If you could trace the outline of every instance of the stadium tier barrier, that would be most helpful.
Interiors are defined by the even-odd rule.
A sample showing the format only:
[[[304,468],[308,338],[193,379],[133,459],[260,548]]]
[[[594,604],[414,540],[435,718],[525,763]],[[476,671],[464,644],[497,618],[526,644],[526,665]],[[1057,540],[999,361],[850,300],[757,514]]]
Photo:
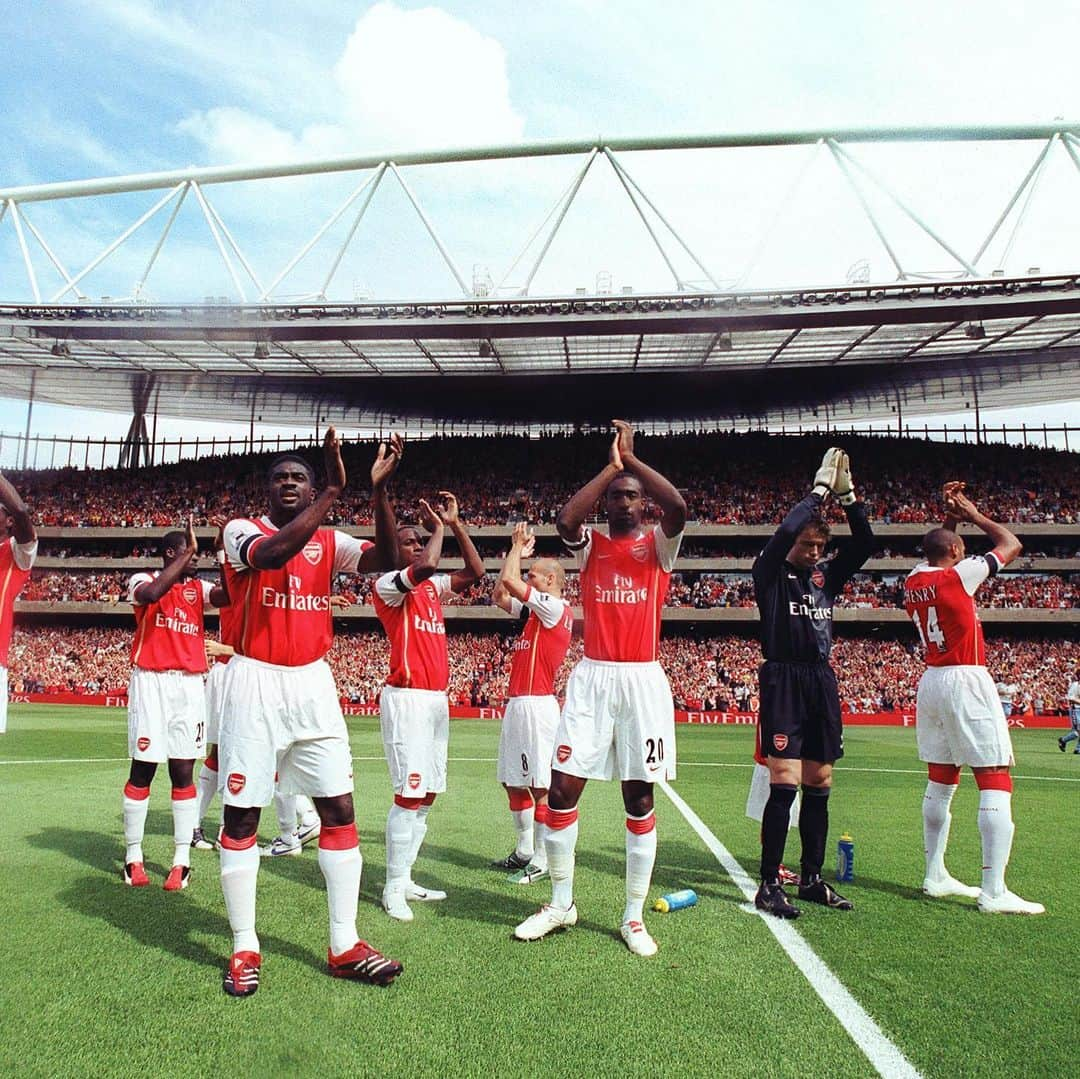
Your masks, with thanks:
[[[12,693],[8,703],[121,707],[127,706],[127,692],[108,694],[58,693]],[[691,711],[675,709],[675,723],[708,726],[754,726],[757,722],[757,713],[724,711]],[[845,713],[843,719],[846,725],[914,727],[915,713],[908,711],[869,713]],[[1067,716],[1022,714],[1009,717],[1009,727],[1019,729],[1069,728]],[[505,709],[498,706],[478,707],[451,704],[450,719],[502,720]],[[351,702],[343,698],[340,703],[345,716],[378,717],[379,704]]]

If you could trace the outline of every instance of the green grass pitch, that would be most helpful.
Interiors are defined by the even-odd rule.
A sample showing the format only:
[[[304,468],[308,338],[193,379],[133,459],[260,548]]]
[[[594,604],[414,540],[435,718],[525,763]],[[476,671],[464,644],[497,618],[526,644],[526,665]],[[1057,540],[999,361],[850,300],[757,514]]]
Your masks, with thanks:
[[[214,853],[193,852],[193,883],[185,893],[165,894],[160,887],[172,852],[166,775],[154,783],[145,851],[154,887],[135,891],[121,886],[120,792],[126,775],[126,730],[122,711],[14,705],[0,750],[0,904],[4,929],[0,979],[0,1073],[24,1076],[361,1075],[553,1075],[866,1076],[874,1071],[668,799],[658,791],[659,851],[652,895],[690,885],[701,896],[697,907],[647,919],[661,949],[654,961],[629,956],[616,934],[623,901],[623,822],[616,785],[591,783],[582,801],[576,896],[582,920],[576,928],[528,945],[511,939],[512,927],[550,896],[548,883],[517,887],[486,866],[514,843],[505,796],[493,778],[497,724],[457,721],[451,728],[450,791],[438,800],[415,876],[450,892],[444,904],[414,904],[415,922],[395,924],[377,906],[384,875],[383,825],[391,794],[375,720],[351,720],[364,869],[360,933],[405,964],[405,974],[387,990],[332,980],[325,973],[326,899],[314,852],[264,864],[258,884],[264,979],[256,997],[238,1002],[221,994],[220,974],[230,943]],[[857,907],[851,915],[810,907],[796,924],[798,931],[919,1071],[926,1076],[1060,1076],[1075,1067],[1076,927],[1080,918],[1080,758],[1058,753],[1055,731],[1017,732],[1016,839],[1008,880],[1015,891],[1048,906],[1042,918],[980,916],[969,901],[923,898],[920,803],[925,782],[910,730],[850,728],[832,802],[831,846],[844,829],[856,838],[856,882],[843,889]],[[752,744],[749,728],[683,728],[679,732],[680,771],[675,787],[752,875],[757,868],[757,827],[743,816]],[[949,864],[955,875],[977,884],[980,859],[974,784],[967,773],[955,801]],[[262,836],[274,834],[273,808],[264,814]]]

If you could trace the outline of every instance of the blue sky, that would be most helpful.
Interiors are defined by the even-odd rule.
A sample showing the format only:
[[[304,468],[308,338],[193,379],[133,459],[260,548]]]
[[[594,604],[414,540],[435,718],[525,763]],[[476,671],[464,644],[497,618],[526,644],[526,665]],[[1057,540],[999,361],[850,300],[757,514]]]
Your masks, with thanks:
[[[554,138],[912,124],[1039,122],[1080,117],[1080,74],[1073,48],[1080,35],[1080,5],[1069,3],[678,3],[453,3],[151,2],[147,0],[0,0],[8,46],[0,74],[0,188],[179,167]],[[636,157],[628,164],[721,279],[738,280],[771,213],[806,157],[766,152],[725,165],[703,155]],[[523,165],[457,167],[409,178],[467,277],[480,264],[497,280],[578,167],[566,158]],[[829,163],[816,161],[751,284],[832,282],[861,257],[881,281],[894,272]],[[930,206],[971,249],[1038,149],[1030,146],[936,150],[932,169],[917,149],[877,148],[866,157],[918,206]],[[540,292],[591,286],[601,269],[639,289],[669,286],[664,265],[624,203],[611,175],[597,169],[535,283]],[[398,190],[386,182],[334,285],[341,294],[447,294],[454,284]],[[346,177],[207,192],[264,278],[271,277],[358,180]],[[1047,172],[1023,229],[1003,257],[1008,270],[1075,268],[1080,217],[1062,224],[1062,208],[1076,205],[1080,179],[1062,152]],[[154,201],[143,195],[32,206],[32,219],[73,272]],[[186,299],[234,292],[191,205],[187,207],[147,288],[153,299]],[[87,286],[90,295],[127,295],[161,226],[147,226],[142,247],[109,260]],[[127,417],[92,417],[41,406],[35,413],[35,430],[123,433]],[[24,299],[26,284],[10,220],[0,221],[0,296]],[[942,256],[891,211],[881,208],[909,265],[940,269]],[[317,251],[285,287],[304,292],[319,280]],[[26,406],[0,402],[0,430],[22,429]],[[1059,423],[1074,411],[1061,405],[1047,420]]]

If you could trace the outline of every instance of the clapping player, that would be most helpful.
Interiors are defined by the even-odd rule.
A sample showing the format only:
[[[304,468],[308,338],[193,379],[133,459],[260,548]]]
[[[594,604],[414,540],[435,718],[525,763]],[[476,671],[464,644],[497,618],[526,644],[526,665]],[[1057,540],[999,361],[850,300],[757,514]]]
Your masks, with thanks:
[[[847,454],[835,447],[827,451],[808,495],[791,509],[752,566],[764,661],[760,669],[760,741],[769,768],[770,794],[763,813],[761,883],[754,901],[758,909],[785,918],[797,917],[800,912],[788,899],[779,880],[792,804],[801,783],[802,793],[799,827],[802,850],[798,898],[843,911],[853,906],[821,878],[828,833],[828,809],[833,763],[843,755],[842,723],[836,676],[828,662],[833,640],[833,606],[844,585],[872,553],[874,539],[863,504],[856,499]],[[852,537],[839,543],[835,558],[823,561],[831,530],[820,512],[827,498],[834,496],[845,511]]]

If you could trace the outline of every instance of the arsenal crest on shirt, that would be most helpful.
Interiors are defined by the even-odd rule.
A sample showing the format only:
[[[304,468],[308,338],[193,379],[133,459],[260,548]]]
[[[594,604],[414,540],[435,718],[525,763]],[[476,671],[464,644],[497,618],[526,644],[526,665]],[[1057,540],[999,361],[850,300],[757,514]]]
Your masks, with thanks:
[[[631,556],[638,562],[644,562],[648,554],[648,542],[641,540],[632,545],[630,549]]]
[[[321,560],[323,553],[323,547],[319,542],[312,540],[305,545],[302,551],[304,557],[313,565],[318,565]]]
[[[819,588],[823,588],[825,584],[825,577],[823,571],[819,568],[815,567],[811,574],[811,580],[814,585]]]
[[[193,584],[190,583],[185,585],[182,591],[182,596],[185,602],[194,605],[198,601],[199,595],[199,589]]]

